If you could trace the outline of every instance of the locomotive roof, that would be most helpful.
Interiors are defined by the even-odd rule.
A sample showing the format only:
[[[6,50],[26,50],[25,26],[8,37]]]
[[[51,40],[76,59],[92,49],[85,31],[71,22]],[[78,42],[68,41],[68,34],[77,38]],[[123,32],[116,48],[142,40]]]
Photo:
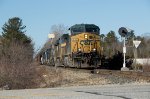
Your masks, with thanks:
[[[76,24],[72,26],[69,28],[69,30],[73,28],[95,28],[99,29],[99,27],[97,25],[93,24]]]
[[[99,35],[100,29],[99,27],[94,24],[76,24],[72,26],[69,28],[69,29],[71,33],[71,35],[75,35],[80,33],[85,32],[93,33]]]

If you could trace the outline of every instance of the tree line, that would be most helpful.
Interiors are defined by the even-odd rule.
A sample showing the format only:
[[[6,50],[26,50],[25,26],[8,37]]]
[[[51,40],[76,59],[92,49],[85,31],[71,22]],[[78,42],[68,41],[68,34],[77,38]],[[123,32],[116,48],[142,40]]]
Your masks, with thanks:
[[[117,34],[113,31],[108,32],[110,33],[104,34],[100,34],[101,42],[102,51],[102,55],[106,55],[105,56],[110,58],[111,57],[119,52],[122,52],[123,48],[122,49],[123,44],[122,40],[115,35]],[[141,43],[137,49],[138,53],[138,58],[149,58],[150,56],[150,48],[149,44],[150,42],[150,38],[146,37],[139,36],[135,36],[134,32],[133,30],[130,36],[126,38],[126,44],[127,50],[126,57],[130,58],[134,58],[134,53],[135,47],[133,43],[133,40],[140,40],[141,42]]]

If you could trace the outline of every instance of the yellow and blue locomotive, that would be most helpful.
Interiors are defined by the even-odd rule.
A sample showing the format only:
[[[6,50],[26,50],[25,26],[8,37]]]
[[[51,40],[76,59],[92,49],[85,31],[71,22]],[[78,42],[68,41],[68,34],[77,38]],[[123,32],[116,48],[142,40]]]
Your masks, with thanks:
[[[52,64],[58,66],[62,65],[67,66],[75,67],[79,68],[83,67],[92,66],[97,67],[100,63],[101,54],[100,37],[100,28],[97,26],[93,24],[78,24],[74,25],[69,28],[70,34],[64,34],[54,43],[56,44],[51,45],[51,47],[44,53],[47,60],[47,63],[51,65]],[[47,54],[47,55],[45,54],[46,52]]]

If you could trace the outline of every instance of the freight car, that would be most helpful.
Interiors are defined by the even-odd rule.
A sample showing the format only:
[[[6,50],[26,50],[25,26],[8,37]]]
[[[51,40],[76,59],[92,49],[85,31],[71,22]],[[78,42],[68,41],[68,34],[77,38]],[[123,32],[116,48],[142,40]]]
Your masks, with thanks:
[[[100,37],[100,28],[97,26],[93,24],[77,24],[75,25],[74,25],[69,28],[70,34],[64,34],[53,44],[51,44],[51,46],[43,52],[39,54],[41,63],[43,64],[47,64],[51,65],[60,66],[60,65],[74,67],[81,68],[87,66],[92,66],[97,67],[100,65],[101,55]]]

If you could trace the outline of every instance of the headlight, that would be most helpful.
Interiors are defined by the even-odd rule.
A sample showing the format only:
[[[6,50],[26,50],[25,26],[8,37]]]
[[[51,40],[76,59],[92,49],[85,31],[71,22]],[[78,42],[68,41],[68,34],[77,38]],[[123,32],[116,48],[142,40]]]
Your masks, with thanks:
[[[81,51],[80,47],[78,50],[79,51]]]
[[[94,51],[96,51],[95,47],[93,50]]]
[[[87,40],[88,37],[86,33],[84,36]]]

